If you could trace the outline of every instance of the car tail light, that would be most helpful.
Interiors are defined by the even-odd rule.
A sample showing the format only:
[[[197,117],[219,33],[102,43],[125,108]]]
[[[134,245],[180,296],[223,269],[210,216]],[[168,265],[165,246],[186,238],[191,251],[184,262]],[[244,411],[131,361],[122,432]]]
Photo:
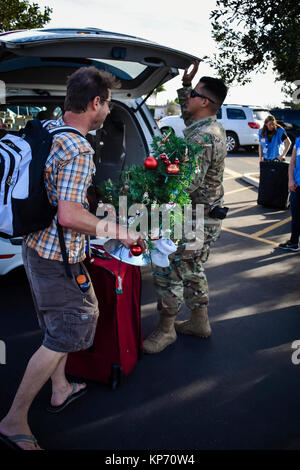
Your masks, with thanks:
[[[260,129],[260,124],[255,122],[248,122],[248,126],[253,129]]]
[[[14,254],[9,254],[5,255],[0,255],[0,259],[8,259],[13,257],[14,256],[16,255]]]

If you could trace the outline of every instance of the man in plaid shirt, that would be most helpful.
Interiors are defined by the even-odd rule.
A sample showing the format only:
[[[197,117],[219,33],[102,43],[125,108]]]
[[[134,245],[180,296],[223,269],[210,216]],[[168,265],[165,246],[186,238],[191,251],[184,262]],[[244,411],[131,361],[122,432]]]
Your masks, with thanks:
[[[44,332],[43,344],[31,358],[10,410],[6,416],[0,423],[0,438],[8,444],[13,445],[25,450],[36,450],[40,448],[30,430],[27,418],[29,407],[37,394],[50,377],[52,381],[52,394],[49,412],[59,412],[72,401],[86,392],[86,384],[68,383],[65,374],[65,366],[68,352],[86,349],[92,345],[98,317],[98,304],[89,276],[82,263],[85,257],[85,234],[95,237],[117,237],[128,247],[135,241],[128,236],[126,229],[111,222],[102,222],[88,211],[87,190],[90,185],[95,168],[93,161],[93,150],[84,136],[90,131],[100,128],[110,111],[111,89],[118,86],[114,77],[107,72],[100,71],[94,67],[80,68],[68,78],[65,102],[65,113],[62,119],[48,123],[49,128],[66,125],[79,131],[81,135],[68,132],[55,135],[45,169],[45,182],[49,200],[57,209],[57,214],[48,228],[31,234],[23,241],[23,259],[40,325]],[[58,234],[57,221],[62,226],[71,276],[67,276],[61,252]],[[90,282],[90,288],[83,293],[76,280],[79,274],[84,274]],[[139,238],[138,242],[143,246],[143,242]]]

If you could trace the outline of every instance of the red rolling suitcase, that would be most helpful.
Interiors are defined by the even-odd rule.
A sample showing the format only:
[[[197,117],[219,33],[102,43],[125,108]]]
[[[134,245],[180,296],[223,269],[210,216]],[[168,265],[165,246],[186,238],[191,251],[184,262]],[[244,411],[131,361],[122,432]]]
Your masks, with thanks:
[[[66,366],[66,372],[72,375],[87,379],[109,383],[114,390],[120,383],[123,376],[129,374],[142,354],[142,339],[140,305],[141,293],[141,277],[140,268],[124,263],[113,258],[100,247],[93,245],[92,250],[92,257],[86,259],[85,264],[90,275],[99,304],[99,317],[93,345],[89,349],[69,354]]]

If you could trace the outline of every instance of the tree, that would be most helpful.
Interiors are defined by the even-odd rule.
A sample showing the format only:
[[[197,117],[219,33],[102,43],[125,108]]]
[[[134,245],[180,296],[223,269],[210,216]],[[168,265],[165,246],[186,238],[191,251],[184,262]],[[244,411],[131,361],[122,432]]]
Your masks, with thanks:
[[[152,93],[157,95],[157,93],[166,91],[165,87],[163,85],[159,85],[154,91],[154,92]]]
[[[166,90],[163,85],[159,85],[153,92],[152,95],[155,99],[155,104],[156,106],[157,97],[158,93],[166,91]]]
[[[211,12],[212,26],[212,34],[218,45],[219,52],[209,63],[218,71],[220,76],[229,84],[235,82],[244,84],[250,81],[249,74],[254,71],[264,71],[271,64],[278,80],[284,81],[288,85],[300,79],[300,4],[294,0],[217,0],[216,9]]]
[[[50,21],[50,15],[53,11],[50,7],[45,7],[43,12],[40,11],[39,5],[35,3],[31,4],[26,0],[0,0],[0,31],[7,31],[21,29],[39,28],[41,27]]]

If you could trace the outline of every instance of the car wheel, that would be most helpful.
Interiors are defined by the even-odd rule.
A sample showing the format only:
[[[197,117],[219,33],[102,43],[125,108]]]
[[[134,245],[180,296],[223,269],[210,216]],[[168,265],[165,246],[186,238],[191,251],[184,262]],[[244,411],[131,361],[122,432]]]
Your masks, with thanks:
[[[232,153],[237,152],[237,151],[239,148],[239,141],[237,135],[233,132],[227,132],[226,143],[227,152],[231,152]]]

